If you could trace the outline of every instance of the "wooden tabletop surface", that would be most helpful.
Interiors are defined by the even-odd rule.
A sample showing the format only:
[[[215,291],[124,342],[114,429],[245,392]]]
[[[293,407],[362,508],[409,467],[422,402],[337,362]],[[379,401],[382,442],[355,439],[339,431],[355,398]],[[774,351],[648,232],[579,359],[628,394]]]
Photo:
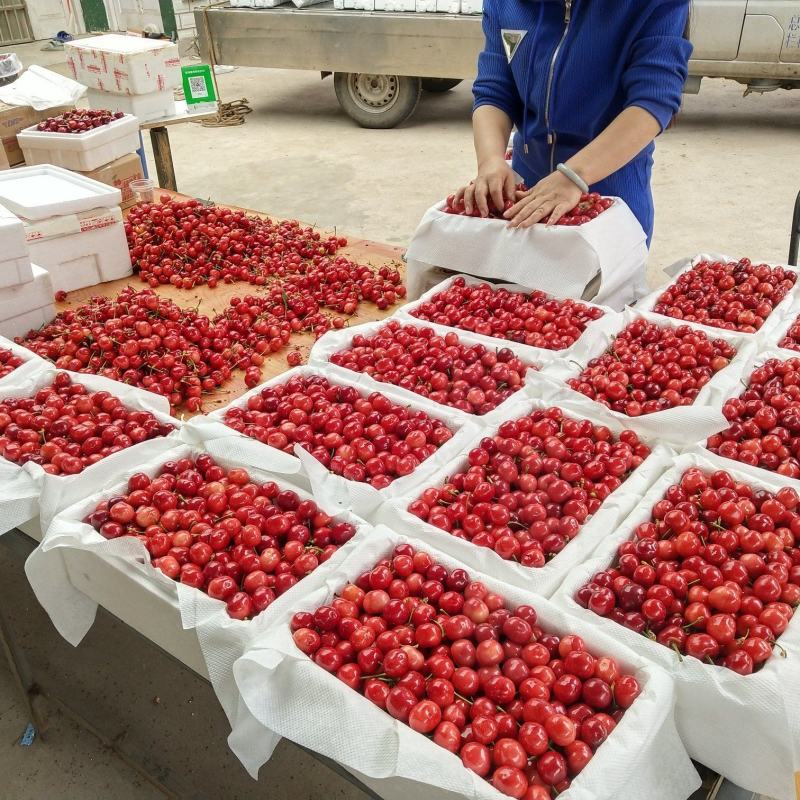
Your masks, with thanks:
[[[201,313],[211,317],[223,311],[233,297],[238,295],[259,294],[259,287],[244,282],[232,284],[219,283],[213,290],[204,285],[190,290],[179,289],[169,285],[160,286],[156,291],[182,307],[195,308]],[[393,265],[404,278],[403,248],[350,237],[338,232],[348,238],[348,245],[337,252],[356,262],[374,266]],[[56,303],[56,310],[60,311],[86,303],[90,297],[98,295],[113,297],[128,284],[139,290],[148,287],[135,273],[130,277],[89,287],[69,293],[65,302]],[[314,341],[314,334],[292,334],[289,345],[275,354],[267,355],[262,370],[263,382],[289,369],[286,359],[287,353],[296,347],[302,351],[305,360]],[[229,381],[214,392],[203,395],[203,412],[207,413],[228,404],[246,391],[243,371],[236,370]],[[349,320],[350,325],[383,319],[394,313],[399,304],[381,312],[373,303],[362,302],[357,311]],[[267,214],[242,208],[246,213],[266,218],[272,218]],[[181,407],[176,413],[182,417],[193,416]],[[178,199],[188,199],[184,194],[167,192]],[[166,192],[156,189],[160,195]]]

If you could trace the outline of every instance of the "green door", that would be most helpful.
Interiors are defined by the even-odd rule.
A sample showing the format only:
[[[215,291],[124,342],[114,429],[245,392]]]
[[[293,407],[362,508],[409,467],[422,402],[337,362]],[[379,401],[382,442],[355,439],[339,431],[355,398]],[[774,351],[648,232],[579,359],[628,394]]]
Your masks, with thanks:
[[[102,31],[109,31],[109,22],[105,6],[103,0],[80,0],[85,26],[87,32]]]

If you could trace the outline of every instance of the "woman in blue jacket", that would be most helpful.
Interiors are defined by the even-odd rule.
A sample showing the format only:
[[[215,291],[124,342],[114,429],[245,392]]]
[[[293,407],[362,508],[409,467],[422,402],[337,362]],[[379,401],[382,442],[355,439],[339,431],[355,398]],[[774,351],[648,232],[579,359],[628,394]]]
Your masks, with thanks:
[[[471,186],[461,189],[468,214],[476,207],[484,217],[489,213],[489,197],[498,209],[509,199],[516,203],[504,214],[513,227],[526,227],[542,221],[552,225],[578,202],[582,191],[591,190],[624,198],[651,240],[654,214],[650,185],[655,137],[667,127],[679,109],[692,45],[684,38],[690,0],[484,0],[485,48],[478,60],[473,122],[478,174]],[[510,133],[515,126],[513,167],[531,189],[522,196],[514,192],[515,176],[504,159]]]

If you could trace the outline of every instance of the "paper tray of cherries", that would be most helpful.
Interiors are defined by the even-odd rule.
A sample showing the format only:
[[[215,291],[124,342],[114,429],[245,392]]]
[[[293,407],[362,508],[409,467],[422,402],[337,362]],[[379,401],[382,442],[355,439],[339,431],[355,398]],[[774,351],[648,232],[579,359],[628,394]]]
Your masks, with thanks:
[[[249,637],[281,607],[292,603],[304,580],[322,565],[332,568],[371,528],[350,512],[333,509],[329,515],[307,492],[265,471],[223,456],[212,458],[202,447],[171,441],[171,448],[103,474],[82,476],[82,499],[56,516],[25,568],[34,593],[63,637],[76,646],[93,624],[98,603],[112,611],[143,634],[193,666],[198,643],[209,677],[226,712],[232,715],[236,700],[230,668]],[[197,642],[191,650],[180,630],[195,630]],[[141,601],[142,592],[147,593],[147,605]],[[150,612],[138,613],[144,604]]]
[[[387,384],[393,385],[411,401],[420,395],[448,409],[453,409],[479,418],[496,409],[502,409],[522,388],[528,376],[540,368],[548,369],[550,365],[530,361],[523,348],[512,341],[499,348],[487,347],[481,339],[466,331],[457,331],[414,319],[394,317],[387,320],[363,324],[326,333],[312,347],[309,364],[327,370],[331,364],[362,376],[365,388],[371,383],[378,392]]]
[[[773,330],[784,323],[791,308],[800,301],[800,285],[797,268],[788,265],[764,263],[746,258],[737,259],[719,253],[702,254],[679,261],[665,271],[674,279],[636,302],[637,309],[654,312],[675,319],[682,319],[701,326],[709,333],[715,334],[722,329],[748,336],[759,334],[770,337]]]
[[[547,398],[519,398],[506,411],[501,419],[494,414],[452,462],[439,468],[429,480],[378,510],[377,520],[450,554],[472,568],[549,598],[570,571],[589,556],[610,531],[623,521],[663,470],[663,458],[653,455],[666,449],[652,440],[643,440],[600,405],[581,397],[569,398],[554,384]]]
[[[581,339],[591,340],[596,323],[606,315],[615,313],[610,308],[592,303],[554,295],[512,284],[491,282],[468,275],[451,275],[427,291],[417,300],[403,305],[395,316],[468,332],[490,347],[502,347],[513,341],[520,352],[536,363],[566,356]]]
[[[47,363],[32,351],[17,344],[13,341],[0,336],[0,386],[13,384],[22,381],[30,373],[37,370]]]
[[[575,621],[538,596],[467,569],[459,562],[421,542],[379,527],[335,569],[311,577],[305,594],[292,609],[255,640],[233,669],[242,700],[229,743],[254,777],[283,735],[362,774],[383,797],[420,796],[437,800],[457,796],[478,800],[498,800],[505,796],[543,800],[610,800],[623,797],[683,800],[700,784],[673,726],[673,688],[662,672],[587,624]]]
[[[410,398],[387,383],[377,389],[369,377],[330,366],[323,370],[307,366],[293,369],[255,387],[226,407],[190,421],[187,427],[203,441],[210,453],[223,452],[255,466],[268,464],[270,469],[309,490],[330,508],[349,509],[367,520],[383,503],[408,493],[458,456],[479,429],[473,417],[445,408],[420,396]]]
[[[569,352],[568,360],[552,361],[542,373],[530,373],[524,392],[534,397],[554,391],[553,382],[559,383],[564,397],[586,397],[605,406],[619,422],[641,434],[678,446],[693,445],[727,426],[720,405],[710,405],[711,390],[720,383],[727,387],[727,375],[738,375],[758,343],[731,331],[705,329],[701,326],[650,313],[628,309],[621,314],[598,320],[592,341],[582,340]]]
[[[4,532],[39,515],[43,530],[55,514],[84,496],[85,487],[93,480],[172,447],[181,423],[170,416],[167,401],[158,395],[99,376],[61,371],[40,358],[34,368],[15,370],[0,387],[0,531]]]
[[[691,756],[744,788],[780,800],[795,800],[794,774],[800,769],[800,697],[794,689],[800,680],[800,622],[793,613],[800,598],[800,497],[787,478],[754,471],[699,450],[664,462],[665,471],[649,490],[635,511],[598,547],[592,558],[571,572],[552,601],[668,671],[677,684],[677,727]]]
[[[408,297],[414,300],[429,288],[428,275],[438,268],[535,288],[562,297],[582,297],[590,285],[599,277],[599,287],[589,299],[619,310],[647,293],[644,271],[647,255],[646,236],[641,226],[625,203],[620,198],[604,198],[613,202],[593,219],[583,224],[549,227],[541,223],[522,229],[509,227],[505,219],[467,217],[448,212],[446,201],[433,206],[424,215],[406,252]]]

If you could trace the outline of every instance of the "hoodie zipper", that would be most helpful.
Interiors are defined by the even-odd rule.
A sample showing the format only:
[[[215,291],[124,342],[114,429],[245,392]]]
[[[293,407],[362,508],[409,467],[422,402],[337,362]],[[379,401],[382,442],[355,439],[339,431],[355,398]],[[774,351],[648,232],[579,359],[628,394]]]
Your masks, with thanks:
[[[555,49],[551,61],[548,76],[544,116],[547,130],[547,140],[550,147],[550,163],[551,173],[555,168],[555,158],[556,134],[551,129],[550,111],[551,105],[551,97],[553,86],[556,66],[559,54],[567,37],[570,28],[573,0],[565,0],[564,29],[562,36]]]

